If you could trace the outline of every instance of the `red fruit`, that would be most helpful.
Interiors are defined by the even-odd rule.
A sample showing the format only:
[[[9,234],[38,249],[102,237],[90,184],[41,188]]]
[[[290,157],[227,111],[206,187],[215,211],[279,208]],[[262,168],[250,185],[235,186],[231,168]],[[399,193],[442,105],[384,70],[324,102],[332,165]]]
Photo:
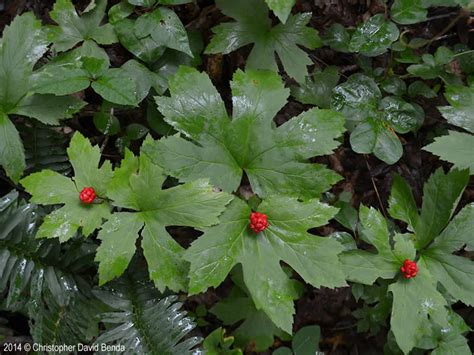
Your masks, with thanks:
[[[94,188],[90,187],[86,187],[82,189],[79,196],[81,201],[85,204],[92,204],[94,201],[96,197],[96,194]]]
[[[415,277],[417,275],[418,269],[416,262],[406,259],[400,269],[403,274],[404,278],[408,278],[407,279]]]
[[[262,213],[256,212],[252,212],[250,216],[250,226],[253,231],[258,234],[264,230],[268,227],[267,215]]]

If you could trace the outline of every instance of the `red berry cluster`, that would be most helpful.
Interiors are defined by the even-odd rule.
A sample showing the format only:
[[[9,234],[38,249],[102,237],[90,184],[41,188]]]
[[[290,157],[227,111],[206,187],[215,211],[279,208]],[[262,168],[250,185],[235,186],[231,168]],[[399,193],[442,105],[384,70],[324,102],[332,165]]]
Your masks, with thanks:
[[[416,276],[418,271],[418,267],[416,263],[416,262],[406,259],[400,269],[403,274],[404,278],[408,279]]]
[[[94,188],[90,187],[86,187],[82,189],[79,196],[81,201],[85,204],[92,204],[96,198],[96,194]]]
[[[252,212],[250,216],[250,226],[252,230],[256,233],[260,233],[268,227],[267,215],[262,213],[256,212]]]

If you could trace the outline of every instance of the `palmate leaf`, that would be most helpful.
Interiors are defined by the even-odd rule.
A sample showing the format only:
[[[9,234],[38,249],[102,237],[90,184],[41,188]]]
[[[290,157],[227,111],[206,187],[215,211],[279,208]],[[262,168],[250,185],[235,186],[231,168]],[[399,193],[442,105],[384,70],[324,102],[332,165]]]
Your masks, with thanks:
[[[14,21],[4,29],[0,51],[0,106],[0,164],[5,170],[7,175],[15,182],[19,180],[25,167],[25,159],[24,150],[18,132],[7,115],[16,114],[34,118],[48,125],[59,123],[59,119],[68,118],[84,106],[84,102],[72,97],[59,97],[34,93],[31,89],[31,76],[34,65],[41,58],[48,48],[49,43],[39,21],[35,19],[33,14],[28,13],[15,17]]]
[[[71,179],[51,170],[45,170],[29,175],[20,182],[32,196],[31,201],[35,203],[46,205],[54,205],[63,204],[61,208],[55,210],[45,218],[38,231],[37,238],[58,238],[62,242],[66,241],[73,237],[79,228],[85,236],[89,236],[93,231],[102,225],[104,219],[108,219],[110,214],[110,204],[104,200],[87,205],[80,201],[79,194],[84,187],[93,187],[99,199],[105,199],[107,186],[112,176],[111,164],[107,160],[99,169],[101,154],[98,146],[93,147],[89,141],[77,131],[73,137],[67,152],[76,176]]]
[[[469,86],[448,86],[444,95],[452,106],[437,107],[449,124],[457,126],[469,132],[469,133],[449,131],[447,136],[436,137],[434,142],[422,148],[440,157],[440,159],[453,163],[456,168],[461,169],[469,168],[471,175],[474,174],[474,84]]]
[[[72,48],[77,44],[85,40],[91,39],[100,44],[106,45],[118,42],[111,24],[100,25],[105,14],[105,10],[107,5],[107,0],[93,0],[84,13],[79,17],[75,8],[71,0],[57,0],[50,14],[51,17],[59,26],[50,27],[50,32],[51,38],[54,43],[54,49],[60,52],[68,50]]]
[[[109,305],[114,311],[100,314],[99,318],[107,327],[106,331],[97,338],[95,344],[99,345],[103,344],[123,346],[125,350],[112,352],[114,354],[148,354],[175,355],[198,354],[194,348],[202,340],[197,337],[192,337],[188,335],[196,325],[181,308],[183,303],[176,302],[177,296],[169,296],[165,297],[158,292],[149,281],[144,281],[146,277],[142,278],[135,276],[140,273],[135,270],[133,278],[128,274],[113,282],[113,287],[96,290],[95,293],[104,303]]]
[[[303,82],[307,73],[307,66],[313,64],[309,57],[298,45],[311,49],[319,48],[322,44],[316,30],[306,26],[311,18],[311,13],[304,13],[296,15],[290,15],[284,24],[271,27],[271,21],[268,16],[268,9],[263,0],[242,0],[238,2],[231,0],[216,0],[217,6],[227,16],[234,18],[236,22],[220,24],[212,29],[215,35],[204,52],[209,54],[222,53],[227,54],[249,44],[254,44],[251,52],[247,60],[247,69],[277,70],[277,63],[275,59],[275,51],[280,59],[287,74],[299,82]],[[267,0],[272,3],[274,9],[278,8],[276,4],[284,2]],[[284,18],[285,14],[279,10],[279,16]]]
[[[181,67],[170,83],[171,97],[157,97],[158,109],[165,115],[165,120],[177,130],[190,138],[193,142],[177,136],[169,137],[144,147],[144,152],[150,156],[155,163],[163,167],[167,173],[178,178],[182,181],[192,181],[198,178],[209,178],[211,183],[229,192],[235,191],[238,187],[245,171],[254,192],[263,197],[274,193],[278,193],[306,198],[317,197],[340,179],[338,175],[319,164],[308,164],[307,159],[319,155],[330,154],[339,144],[335,139],[344,132],[342,115],[329,110],[310,109],[277,128],[273,124],[273,117],[285,104],[290,90],[285,89],[280,77],[274,72],[237,71],[231,84],[234,104],[232,122],[228,117],[223,101],[207,75],[191,68]]]
[[[20,311],[29,314],[31,333],[35,342],[46,344],[68,344],[87,343],[98,335],[98,325],[94,317],[100,308],[100,303],[93,296],[87,283],[80,275],[93,265],[94,245],[79,240],[62,247],[57,241],[43,240],[35,240],[36,227],[41,211],[33,205],[18,203],[18,192],[12,192],[0,200],[0,297],[3,308],[10,311]]]
[[[392,217],[407,222],[409,229],[415,234],[397,234],[393,236],[394,246],[391,246],[392,240],[383,217],[378,211],[361,207],[360,214],[363,240],[375,246],[379,254],[359,250],[344,252],[341,257],[349,280],[371,285],[379,278],[391,279],[389,290],[393,295],[391,322],[391,329],[398,345],[406,355],[419,344],[423,337],[430,336],[432,327],[448,328],[447,299],[436,289],[439,282],[453,299],[472,305],[474,291],[471,280],[474,275],[474,263],[468,259],[450,254],[466,246],[472,247],[472,236],[474,209],[472,204],[467,206],[449,223],[469,178],[467,171],[454,170],[445,175],[440,168],[429,179],[424,188],[423,205],[419,213],[408,184],[399,177],[396,177],[392,189],[389,211]],[[415,278],[405,279],[400,275],[399,269],[405,259],[416,260],[419,270]],[[430,348],[437,346],[435,342]]]
[[[269,227],[257,235],[249,227],[250,208],[241,200],[237,199],[232,202],[220,218],[221,223],[217,226],[205,229],[204,235],[198,238],[184,254],[184,258],[191,263],[189,290],[191,294],[203,292],[209,287],[217,287],[226,277],[235,265],[242,264],[244,281],[257,309],[264,311],[276,325],[287,333],[292,332],[292,318],[294,311],[293,301],[296,290],[293,284],[280,265],[281,260],[290,266],[307,282],[316,287],[324,286],[333,288],[345,285],[345,279],[337,256],[343,249],[340,243],[330,238],[323,238],[306,233],[308,229],[325,224],[338,210],[314,200],[300,202],[294,198],[271,196],[259,206],[258,211],[268,215]]]
[[[159,289],[163,291],[167,287],[175,291],[186,289],[188,264],[181,258],[184,250],[165,229],[166,226],[188,226],[200,229],[218,224],[218,217],[232,198],[229,194],[214,191],[206,180],[198,180],[164,190],[161,188],[166,177],[160,167],[153,164],[144,153],[139,158],[127,151],[120,167],[116,169],[107,193],[115,206],[133,210],[133,212],[122,212],[114,213],[108,222],[104,224],[98,236],[103,242],[98,249],[96,259],[99,263],[99,283],[103,284],[120,275],[124,272],[135,253],[137,237],[142,236],[141,244],[148,266],[150,277]],[[152,144],[152,138],[147,138],[142,149]]]

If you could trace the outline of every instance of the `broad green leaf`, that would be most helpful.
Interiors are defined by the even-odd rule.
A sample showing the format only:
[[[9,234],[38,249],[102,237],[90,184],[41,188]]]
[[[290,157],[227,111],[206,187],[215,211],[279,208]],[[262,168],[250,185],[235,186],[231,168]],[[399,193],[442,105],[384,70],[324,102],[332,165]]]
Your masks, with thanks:
[[[306,326],[302,328],[293,336],[292,343],[292,347],[294,355],[312,355],[316,353],[319,349],[319,343],[321,336],[320,326],[315,325],[310,326]]]
[[[114,33],[112,26],[108,24],[101,26],[102,19],[105,15],[105,9],[107,4],[107,0],[94,0],[96,5],[91,11],[85,12],[79,16],[71,0],[57,0],[50,14],[51,18],[60,26],[53,27],[51,31],[54,47],[58,52],[66,51],[72,48],[77,44],[85,40],[93,40],[100,44],[110,44],[115,43],[117,39]]]
[[[285,333],[275,326],[274,324],[263,311],[256,309],[254,304],[251,299],[242,291],[236,287],[234,287],[228,297],[220,301],[211,308],[210,312],[220,319],[224,325],[229,326],[239,322],[244,321],[232,332],[232,336],[235,337],[235,344],[240,347],[245,348],[248,344],[255,343],[255,351],[262,352],[268,349],[274,342],[274,336],[282,337]]]
[[[33,13],[27,13],[15,18],[10,25],[5,27],[1,43],[0,52],[0,111],[7,113],[14,109],[20,100],[26,95],[29,90],[29,82],[32,69],[35,64],[43,55],[46,51],[49,43],[41,26],[41,22],[35,19]]]
[[[395,76],[387,78],[381,82],[381,88],[386,92],[397,96],[401,96],[405,94],[407,90],[407,87],[405,81]]]
[[[20,181],[26,191],[32,195],[32,201],[46,205],[55,205],[59,204],[64,205],[46,216],[37,233],[37,238],[59,238],[60,242],[67,241],[75,235],[78,229],[82,227],[82,235],[88,236],[102,225],[103,221],[110,217],[110,207],[108,202],[104,201],[106,188],[112,176],[112,172],[110,162],[106,162],[99,169],[100,155],[99,147],[93,147],[89,141],[78,132],[75,132],[67,152],[75,173],[75,177],[71,179],[49,170],[44,170],[40,172],[31,174]],[[85,187],[93,187],[98,197],[97,201],[88,205],[80,202],[79,193]]]
[[[376,247],[379,253],[384,254],[390,254],[390,239],[387,224],[384,218],[380,212],[373,208],[369,208],[363,205],[362,204],[359,210],[359,215],[361,226],[361,236],[363,240],[371,244]]]
[[[137,90],[135,82],[127,74],[123,69],[116,68],[114,69],[109,69],[104,75],[100,76],[97,80],[92,82],[92,88],[107,101],[113,102],[118,104],[135,106],[137,103]]]
[[[373,79],[362,74],[357,73],[349,77],[347,81],[337,86],[333,89],[332,108],[343,113],[346,117],[348,129],[350,130],[354,129],[357,124],[369,117],[375,117],[377,108],[382,97],[382,93]]]
[[[86,105],[86,102],[70,96],[63,96],[63,97],[45,94],[33,94],[22,99],[12,113],[37,119],[39,121],[48,125],[58,125],[60,119],[71,118],[73,114],[79,111]]]
[[[469,169],[471,175],[474,174],[474,135],[449,130],[448,135],[435,138],[434,142],[422,148],[440,157],[440,159],[453,163],[456,168],[461,169]]]
[[[408,88],[408,95],[412,97],[418,96],[418,95],[422,96],[426,98],[433,98],[437,96],[436,92],[429,86],[424,82],[419,80],[410,84]]]
[[[339,78],[339,74],[336,67],[331,66],[320,72],[313,74],[312,78],[306,78],[306,82],[300,86],[295,86],[291,87],[291,95],[298,101],[305,104],[309,104],[318,106],[322,108],[330,108],[332,92],[333,88],[337,85]]]
[[[401,266],[406,259],[413,260],[416,258],[416,250],[414,244],[414,239],[412,234],[395,234],[394,238],[394,246],[393,253],[398,260]]]
[[[19,180],[25,168],[25,160],[24,149],[18,132],[13,124],[9,119],[7,115],[3,114],[0,110],[0,165],[4,168],[7,175],[9,177],[15,182]]]
[[[391,8],[391,18],[396,22],[400,24],[407,25],[422,22],[426,20],[428,11],[424,5],[423,0],[395,0]]]
[[[134,10],[134,6],[126,1],[124,0],[123,0],[117,4],[112,6],[109,11],[108,14],[108,18],[110,23],[114,25],[118,22],[126,18],[132,14]]]
[[[95,259],[99,264],[99,285],[102,285],[116,277],[121,275],[126,269],[135,252],[135,242],[138,237],[138,233],[144,224],[137,214],[125,212],[114,213],[106,223],[102,227],[97,237],[101,240],[101,245],[98,249]]]
[[[296,271],[308,282],[317,288],[323,285],[329,287],[345,286],[344,276],[337,256],[342,250],[342,246],[333,239],[314,236],[307,233],[308,229],[325,223],[334,216],[336,209],[314,200],[302,202],[292,198],[274,196],[264,201],[259,207],[259,211],[268,215],[269,227],[257,235],[248,226],[251,210],[242,200],[234,200],[221,217],[221,224],[205,230],[205,234],[195,241],[185,253],[185,259],[191,263],[189,291],[193,294],[205,291],[209,287],[217,287],[236,264],[242,264],[244,280],[257,309],[263,310],[277,326],[287,332],[291,333],[292,316],[294,312],[293,300],[294,290],[288,277],[280,266],[279,261],[283,261]]]
[[[105,265],[99,268],[99,277],[105,282],[110,280],[109,276],[113,277],[118,276],[124,271],[135,251],[135,241],[138,237],[138,231],[143,226],[141,234],[143,238],[142,243],[143,252],[148,263],[149,274],[158,289],[163,290],[167,287],[173,290],[186,290],[186,274],[188,266],[181,256],[183,249],[166,231],[165,226],[189,226],[200,229],[219,223],[218,217],[232,197],[225,193],[213,191],[212,187],[206,181],[198,180],[185,184],[162,190],[162,185],[166,177],[160,167],[151,163],[150,159],[144,154],[137,158],[127,151],[120,168],[116,169],[108,190],[108,196],[112,199],[115,206],[134,210],[131,214],[135,221],[140,221],[140,228],[136,223],[129,240],[119,247],[127,251],[128,258],[120,260],[120,255],[108,253],[105,249],[109,248],[107,243],[101,245],[97,250],[107,256],[99,260]],[[109,240],[114,232],[112,228],[104,229],[100,232],[100,239]],[[144,146],[151,144],[151,139],[146,139]],[[115,268],[116,263],[120,264],[120,268]]]
[[[268,6],[275,14],[280,20],[283,24],[287,21],[289,15],[290,15],[292,7],[293,7],[296,1],[297,0],[265,0],[265,1]]]
[[[52,170],[44,170],[34,174],[34,179],[30,176],[23,179],[22,184],[26,187],[27,185],[27,190],[32,196],[30,200],[33,203],[47,205],[51,205],[64,203],[65,201],[78,199],[78,195],[76,187],[74,183],[71,179]],[[47,193],[44,192],[44,188],[49,184],[51,187]]]
[[[347,279],[353,281],[371,285],[378,278],[390,279],[394,277],[399,269],[400,263],[392,252],[390,244],[390,238],[388,228],[384,217],[377,210],[361,205],[359,213],[361,228],[361,238],[366,242],[373,245],[377,250],[377,254],[361,250],[353,250],[346,252],[341,255],[341,262],[343,263]]]
[[[379,104],[379,109],[382,113],[386,121],[390,123],[391,127],[398,133],[402,134],[417,130],[423,123],[425,115],[423,109],[418,104],[411,104],[398,97],[389,96],[382,99]]]
[[[445,175],[441,168],[431,175],[424,187],[423,192],[423,203],[419,222],[415,227],[416,241],[417,249],[421,249],[430,243],[444,228],[448,223],[461,196],[468,181],[469,175],[467,170],[462,171],[454,170]]]
[[[273,117],[284,105],[288,96],[288,90],[284,88],[279,75],[271,72],[237,71],[231,84],[233,96],[233,120],[230,121],[223,102],[207,75],[198,73],[195,69],[182,67],[170,82],[171,97],[157,97],[158,108],[165,117],[165,121],[174,127],[178,131],[191,138],[194,142],[176,136],[167,138],[145,148],[144,152],[169,173],[183,181],[191,181],[198,178],[209,178],[211,183],[229,192],[235,191],[240,183],[244,171],[248,176],[254,192],[263,197],[275,192],[302,197],[317,197],[339,179],[337,175],[318,164],[307,164],[306,159],[315,156],[329,153],[339,145],[334,139],[344,132],[342,115],[328,110],[310,110],[276,128],[272,126]]]
[[[95,190],[97,195],[105,197],[107,186],[112,176],[112,171],[110,161],[105,161],[99,169],[101,154],[99,146],[92,146],[88,139],[78,132],[76,132],[71,140],[70,146],[67,151],[75,173],[74,180],[78,190],[80,191],[85,187],[93,187]]]
[[[135,33],[135,21],[127,18],[114,24],[114,29],[121,44],[134,55],[143,61],[150,64],[156,61],[157,58],[161,57],[165,49],[160,43],[156,41],[150,36],[148,36],[141,38]]]
[[[471,250],[474,246],[474,240],[473,236],[474,224],[474,204],[467,205],[457,214],[443,231],[434,241],[431,247],[450,253],[461,249],[465,245]]]
[[[360,53],[367,56],[377,56],[386,52],[393,42],[397,40],[399,36],[399,31],[397,26],[390,21],[386,20],[384,15],[378,14],[371,17],[364,23],[358,26],[352,36],[349,46],[350,51]]]
[[[162,87],[166,87],[166,82],[164,78],[158,74],[151,71],[145,66],[137,61],[132,59],[123,64],[121,68],[129,75],[127,76],[134,80],[136,89],[136,99],[139,103],[147,96],[152,86],[158,91],[163,92]]]
[[[419,216],[418,215],[418,210],[413,196],[410,187],[402,177],[398,175],[395,175],[393,183],[389,200],[389,212],[392,218],[398,219],[407,223],[411,231],[414,231],[415,227],[418,223]]]
[[[47,65],[39,71],[33,74],[33,89],[36,93],[43,94],[66,95],[78,92],[88,88],[90,84],[89,73],[80,68],[77,68],[68,64],[63,65],[53,65],[49,66]]]
[[[343,25],[336,23],[331,25],[327,31],[323,40],[324,44],[329,46],[333,49],[339,52],[347,53],[351,52],[350,51],[349,47],[351,39],[351,33]]]
[[[375,156],[388,164],[394,164],[400,159],[403,154],[403,148],[399,139],[395,132],[390,129],[384,122],[379,119],[368,118],[365,122],[359,124],[353,131],[350,136],[351,147],[355,152],[363,154],[374,153]]]
[[[462,128],[474,134],[474,84],[468,87],[464,86],[448,86],[444,95],[451,106],[446,106],[438,107],[439,110],[449,123]]]
[[[386,255],[376,254],[362,250],[352,250],[344,253],[339,257],[343,265],[347,280],[367,285],[372,285],[378,278],[387,279],[391,279],[396,275],[399,270],[400,264],[396,261],[392,255]]]
[[[474,285],[472,281],[474,276],[474,262],[464,257],[453,255],[437,246],[432,246],[427,251],[422,253],[423,259],[429,269],[431,274],[443,285],[449,294],[457,300],[459,300],[470,306],[474,305]]]
[[[147,213],[143,214],[145,226],[142,232],[142,246],[146,260],[147,260],[150,279],[154,281],[157,288],[163,290],[167,287],[174,290],[183,288],[183,285],[187,285],[187,275],[189,267],[187,263],[183,261],[183,257],[184,250],[169,234],[160,220],[155,213]],[[170,222],[177,225],[180,222]],[[184,220],[183,224],[188,224]]]
[[[418,262],[419,271],[416,277],[409,279],[399,278],[397,282],[389,286],[389,290],[393,295],[393,300],[391,320],[391,330],[394,334],[398,345],[405,354],[409,353],[423,336],[428,334],[429,330],[428,321],[443,326],[447,325],[447,318],[446,301],[442,295],[437,291],[436,286],[431,276],[428,271],[428,267],[421,262]]]
[[[237,22],[223,23],[213,28],[214,36],[206,49],[205,53],[211,54],[220,53],[227,54],[249,44],[254,44],[247,61],[247,69],[277,70],[277,64],[274,57],[276,52],[286,72],[297,81],[303,83],[307,74],[307,66],[313,64],[309,57],[298,45],[314,50],[322,44],[317,31],[306,26],[311,18],[311,13],[303,13],[289,16],[285,23],[281,23],[271,28],[271,22],[268,16],[268,9],[263,0],[242,0],[237,3],[232,0],[217,0],[217,5],[225,15],[234,18]]]
[[[138,18],[134,26],[134,33],[139,38],[143,38],[150,36],[158,45],[184,52],[185,53],[192,57],[193,55],[189,46],[188,36],[184,27],[177,15],[170,9],[162,7],[164,8],[159,8],[150,13],[146,13]]]

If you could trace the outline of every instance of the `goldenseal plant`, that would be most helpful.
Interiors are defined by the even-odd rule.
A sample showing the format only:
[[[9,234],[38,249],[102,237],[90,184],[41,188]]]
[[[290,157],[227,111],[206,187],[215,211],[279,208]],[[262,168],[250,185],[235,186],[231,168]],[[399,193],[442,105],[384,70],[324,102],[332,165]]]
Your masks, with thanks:
[[[198,180],[163,190],[162,186],[166,177],[160,167],[153,164],[146,154],[136,158],[130,151],[126,151],[125,157],[118,168],[112,172],[110,161],[105,161],[99,169],[100,151],[98,146],[92,146],[90,142],[79,133],[75,133],[68,149],[68,154],[75,173],[72,179],[50,170],[44,170],[24,178],[21,183],[32,196],[30,201],[45,205],[64,205],[46,216],[37,233],[37,238],[58,238],[63,243],[74,236],[79,230],[86,237],[101,226],[98,236],[102,243],[97,250],[96,259],[99,263],[99,283],[103,284],[123,274],[135,253],[137,237],[141,236],[142,248],[147,261],[151,279],[162,292],[167,287],[172,290],[185,290],[188,265],[182,258],[183,249],[168,233],[164,227],[171,225],[181,225],[201,229],[218,223],[218,217],[232,199],[231,195],[214,190],[205,179]],[[152,138],[144,141],[144,146],[152,145]]]
[[[360,211],[361,237],[363,241],[374,246],[377,252],[354,250],[344,252],[341,257],[348,281],[374,286],[379,280],[390,280],[381,283],[382,287],[391,294],[392,301],[390,321],[390,328],[400,349],[406,354],[410,353],[414,347],[429,349],[437,348],[436,353],[442,354],[444,350],[456,345],[456,354],[470,354],[467,341],[462,335],[468,328],[461,319],[450,310],[450,305],[458,300],[468,305],[474,305],[474,287],[472,280],[474,273],[474,264],[469,258],[451,253],[473,249],[472,231],[474,227],[474,204],[467,204],[453,219],[452,217],[469,178],[468,170],[453,170],[446,174],[439,168],[429,179],[424,187],[423,204],[419,213],[408,184],[399,176],[395,177],[389,201],[389,212],[392,218],[402,221],[407,225],[408,233],[390,232],[385,218],[375,209],[361,206]]]
[[[169,83],[171,97],[156,97],[159,111],[164,115],[164,120],[184,136],[175,135],[164,138],[144,148],[144,153],[149,155],[154,162],[163,167],[164,171],[182,181],[190,181],[200,178],[208,178],[212,184],[228,192],[238,191],[244,172],[249,179],[253,192],[263,197],[279,194],[308,199],[317,197],[341,179],[338,175],[321,164],[310,164],[308,158],[331,153],[340,143],[336,140],[344,131],[344,117],[339,113],[329,110],[311,109],[275,128],[274,117],[286,103],[290,91],[285,87],[277,73],[266,71],[236,71],[231,83],[233,108],[231,120],[221,97],[206,73],[200,73],[195,69],[182,66]]]

